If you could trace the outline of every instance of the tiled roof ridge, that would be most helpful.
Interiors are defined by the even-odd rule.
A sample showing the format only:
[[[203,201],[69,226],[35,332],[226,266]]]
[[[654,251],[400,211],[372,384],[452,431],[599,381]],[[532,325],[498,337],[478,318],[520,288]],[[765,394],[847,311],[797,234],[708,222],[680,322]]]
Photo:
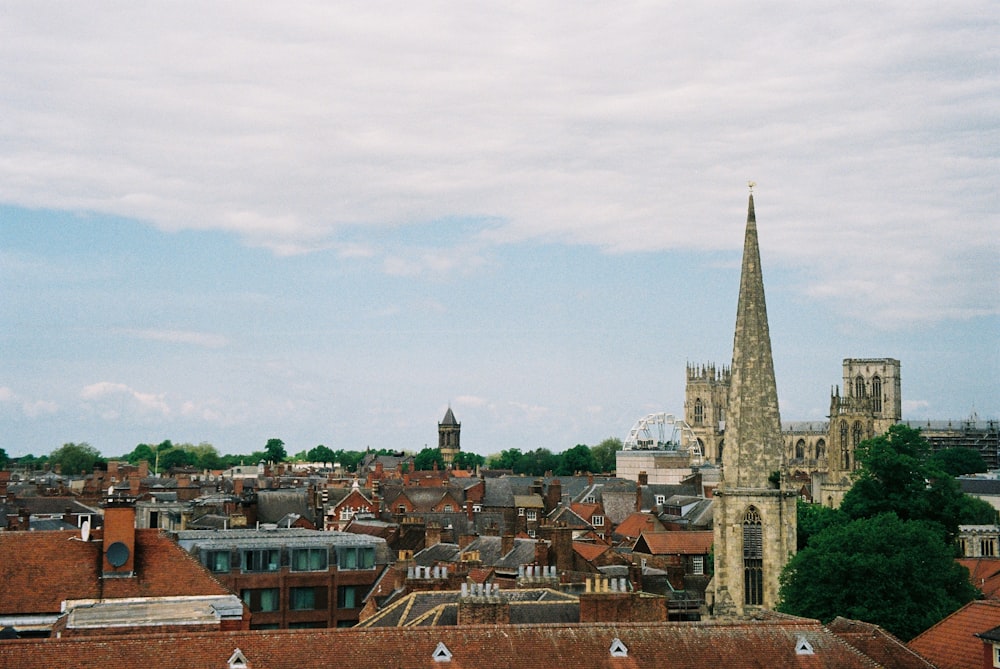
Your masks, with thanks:
[[[971,608],[975,605],[984,605],[989,607],[1000,608],[1000,600],[992,598],[972,600],[939,621],[909,641],[910,645],[926,636],[931,636],[932,631],[949,623],[951,618]]]
[[[876,624],[844,618],[845,617],[839,616],[825,626],[834,634],[839,637],[856,635],[867,637],[877,633],[899,649],[920,660],[929,663],[922,655],[910,647],[904,642],[887,630]],[[838,621],[844,621],[844,624],[862,628],[856,631],[843,631],[839,632],[831,628]]]

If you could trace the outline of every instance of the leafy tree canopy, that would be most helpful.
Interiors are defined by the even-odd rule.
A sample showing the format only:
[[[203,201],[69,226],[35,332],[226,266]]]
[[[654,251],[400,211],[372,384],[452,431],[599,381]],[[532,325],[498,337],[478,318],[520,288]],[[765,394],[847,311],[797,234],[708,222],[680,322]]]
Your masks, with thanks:
[[[838,615],[878,624],[905,641],[910,639],[977,596],[977,590],[969,583],[967,570],[954,561],[954,551],[937,526],[920,521],[902,521],[892,512],[869,518],[862,518],[843,524],[834,524],[812,537],[807,546],[790,560],[781,578],[781,603],[777,609],[785,613],[817,618],[826,623]]]
[[[887,433],[859,443],[856,455],[860,468],[853,486],[846,494],[840,507],[851,519],[870,518],[883,513],[894,513],[903,520],[923,520],[938,523],[947,530],[950,539],[957,534],[963,503],[963,494],[953,477],[936,468],[930,457],[930,445],[918,430],[899,423],[890,427]]]
[[[614,472],[616,468],[616,453],[623,449],[623,443],[621,439],[611,437],[604,440],[595,446],[591,447],[591,451],[594,462],[594,472],[609,473]]]
[[[282,462],[287,458],[287,454],[285,450],[285,444],[281,439],[275,438],[269,438],[265,446],[266,457],[265,459],[270,462],[278,463]]]
[[[89,473],[98,465],[106,466],[106,462],[95,448],[84,442],[78,444],[70,442],[50,453],[48,461],[54,467],[59,464],[62,474],[72,475]]]
[[[506,469],[513,470],[524,454],[518,448],[510,448],[488,457],[487,461],[490,467],[496,469]]]
[[[806,503],[800,499],[797,502],[797,550],[801,551],[807,546],[811,537],[830,527],[847,523],[849,519],[841,509],[834,509],[817,504]]]
[[[987,465],[977,449],[965,447],[955,447],[943,449],[934,453],[930,457],[930,464],[954,477],[988,471]]]
[[[562,453],[558,458],[558,465],[554,471],[559,475],[573,475],[577,473],[584,473],[593,472],[596,468],[593,456],[590,448],[584,444],[579,444]]]
[[[0,448],[0,469],[5,469],[9,461],[9,458],[6,452],[3,448]]]
[[[485,464],[485,458],[481,455],[475,453],[464,451],[459,451],[454,458],[454,466],[459,469],[470,470],[474,470],[477,466],[481,466]]]
[[[538,448],[533,451],[526,452],[519,459],[513,468],[515,473],[533,476],[542,476],[547,472],[556,470],[560,463],[559,457],[553,454],[549,449],[543,448]]]
[[[436,448],[426,447],[419,452],[414,458],[414,469],[417,471],[425,471],[434,469],[435,463],[439,469],[444,469],[444,463],[442,453]]]
[[[320,444],[309,450],[306,454],[306,459],[311,462],[315,462],[332,463],[336,461],[336,455],[333,450],[324,445]]]

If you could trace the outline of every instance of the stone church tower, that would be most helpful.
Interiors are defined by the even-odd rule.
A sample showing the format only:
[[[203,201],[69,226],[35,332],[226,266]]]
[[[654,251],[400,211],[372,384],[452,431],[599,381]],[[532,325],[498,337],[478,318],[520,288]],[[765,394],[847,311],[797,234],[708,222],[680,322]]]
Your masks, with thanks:
[[[868,359],[847,358],[843,362],[843,391],[837,386],[831,393],[827,457],[828,465],[826,476],[820,485],[820,501],[828,507],[838,507],[847,491],[852,485],[851,474],[857,467],[855,450],[860,442],[887,432],[890,426],[901,420],[901,368],[899,360],[890,358]]]
[[[697,438],[706,462],[720,464],[724,443],[725,414],[731,380],[730,371],[727,367],[716,368],[714,363],[695,365],[689,363],[687,367],[687,380],[685,390],[685,421],[691,428]]]
[[[796,550],[796,493],[786,487],[779,473],[783,468],[783,443],[762,275],[752,192],[749,201],[735,331],[721,480],[715,493],[714,512],[715,573],[709,591],[712,595],[713,615],[717,617],[742,617],[763,609],[773,609],[778,603],[779,577],[782,569]]]
[[[460,450],[460,439],[461,425],[456,419],[450,407],[448,407],[447,411],[442,421],[438,423],[438,431],[439,435],[438,448],[441,454],[446,467],[452,467],[454,459]]]

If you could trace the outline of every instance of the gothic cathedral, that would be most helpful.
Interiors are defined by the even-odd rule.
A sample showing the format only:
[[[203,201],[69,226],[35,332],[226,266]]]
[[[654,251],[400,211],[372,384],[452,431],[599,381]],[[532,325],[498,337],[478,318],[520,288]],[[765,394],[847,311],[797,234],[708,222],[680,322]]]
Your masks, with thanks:
[[[728,372],[730,384],[725,421],[725,441],[722,451],[722,476],[715,494],[714,527],[715,574],[709,587],[714,617],[744,617],[762,609],[774,609],[778,603],[779,577],[782,569],[796,550],[796,495],[782,475],[784,450],[762,275],[752,192],[749,201],[731,368]]]

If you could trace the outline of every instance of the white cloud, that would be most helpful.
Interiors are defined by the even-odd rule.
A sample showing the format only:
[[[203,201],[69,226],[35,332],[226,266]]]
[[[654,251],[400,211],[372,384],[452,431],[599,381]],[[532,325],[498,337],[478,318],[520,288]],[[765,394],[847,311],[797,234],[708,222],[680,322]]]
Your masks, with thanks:
[[[438,3],[332,6],[327,3],[298,3],[294,12],[265,2],[210,7],[190,2],[100,14],[79,6],[29,3],[8,7],[0,31],[0,117],[0,200],[25,206],[88,210],[138,218],[168,229],[222,229],[283,256],[332,247],[343,257],[383,257],[384,271],[397,276],[435,275],[478,268],[481,258],[454,258],[422,247],[389,251],[344,238],[384,226],[464,219],[491,220],[482,244],[533,241],[590,244],[619,254],[654,248],[737,248],[746,178],[759,181],[758,217],[770,254],[806,275],[801,291],[863,316],[891,303],[897,320],[999,312],[994,265],[963,266],[967,256],[995,258],[997,156],[995,46],[996,4],[972,1],[960,9],[944,5],[807,6],[794,4],[706,6],[549,4],[463,8]],[[899,283],[875,290],[895,267],[902,271]]]
[[[140,415],[164,417],[170,416],[172,411],[163,394],[157,394],[138,391],[122,383],[106,382],[98,382],[84,387],[80,393],[80,397],[89,408],[106,420],[113,420],[128,416]]]

